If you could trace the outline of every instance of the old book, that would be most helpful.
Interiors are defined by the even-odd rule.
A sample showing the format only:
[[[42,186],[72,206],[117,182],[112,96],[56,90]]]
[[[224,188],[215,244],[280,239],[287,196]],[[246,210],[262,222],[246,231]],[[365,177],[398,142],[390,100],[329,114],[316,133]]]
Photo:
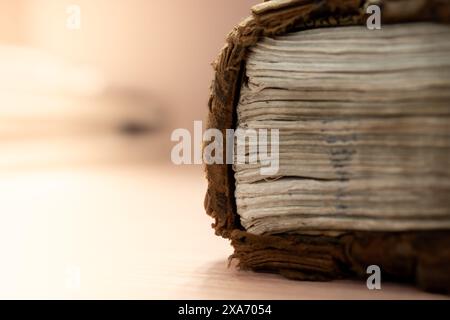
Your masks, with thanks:
[[[450,2],[416,1],[408,12],[400,9],[399,1],[381,1],[384,20],[381,30],[367,30],[365,10],[370,1],[336,1],[312,2],[283,0],[267,2],[253,8],[253,16],[234,29],[215,65],[216,73],[210,104],[209,127],[223,129],[279,129],[279,140],[275,142],[279,155],[279,171],[269,176],[260,173],[264,163],[207,166],[209,186],[205,204],[208,213],[216,219],[215,227],[218,234],[231,239],[240,266],[245,269],[280,273],[290,278],[316,280],[366,276],[367,266],[378,265],[386,278],[411,281],[428,290],[449,292],[450,288],[450,113],[450,25]],[[248,149],[248,156],[255,156],[255,150]]]
[[[244,129],[279,129],[279,172],[274,176],[261,175],[261,163],[235,165],[237,212],[245,229],[254,234],[296,233],[305,230],[351,230],[392,231],[450,229],[450,26],[427,23],[409,23],[385,26],[382,30],[371,32],[363,26],[325,28],[296,32],[285,36],[261,39],[250,51],[246,66],[246,79],[241,89],[240,101],[237,107],[237,127]]]

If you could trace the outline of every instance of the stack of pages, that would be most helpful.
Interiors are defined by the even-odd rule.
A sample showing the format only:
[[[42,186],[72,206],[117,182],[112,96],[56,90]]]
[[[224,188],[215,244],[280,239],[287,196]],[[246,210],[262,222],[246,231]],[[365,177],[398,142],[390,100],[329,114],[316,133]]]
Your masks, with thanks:
[[[246,67],[246,73],[237,108],[238,127],[245,129],[279,129],[279,152],[280,164],[278,174],[270,176],[261,175],[261,163],[235,165],[237,211],[246,230],[255,234],[303,233],[310,231],[397,231],[450,229],[450,26],[430,23],[413,23],[398,25],[386,25],[380,30],[370,31],[363,26],[327,28],[304,31],[274,38],[265,38],[252,48]]]

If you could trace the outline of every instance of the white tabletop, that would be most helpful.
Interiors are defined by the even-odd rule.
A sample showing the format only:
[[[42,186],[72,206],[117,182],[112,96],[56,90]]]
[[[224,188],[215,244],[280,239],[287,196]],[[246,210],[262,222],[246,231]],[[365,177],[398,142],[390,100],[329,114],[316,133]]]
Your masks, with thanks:
[[[2,257],[0,267],[0,298],[69,298],[178,299],[340,299],[443,298],[443,296],[428,294],[408,286],[382,282],[382,291],[369,291],[363,281],[341,281],[321,283],[289,281],[279,276],[238,271],[234,265],[228,267],[228,256],[233,252],[228,241],[215,236],[211,227],[212,220],[204,214],[203,204],[206,182],[201,168],[155,166],[97,166],[68,168],[0,170],[0,253]]]

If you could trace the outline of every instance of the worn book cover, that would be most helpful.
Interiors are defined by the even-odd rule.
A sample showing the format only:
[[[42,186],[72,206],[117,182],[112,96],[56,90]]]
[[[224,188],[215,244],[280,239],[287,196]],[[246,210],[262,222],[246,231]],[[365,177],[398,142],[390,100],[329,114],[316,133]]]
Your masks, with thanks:
[[[277,171],[262,175],[265,162],[222,164],[208,165],[206,169],[209,185],[205,201],[206,212],[214,218],[216,234],[231,239],[240,268],[277,273],[298,280],[325,280],[366,276],[367,268],[374,265],[380,268],[387,279],[412,282],[427,290],[450,292],[450,82],[450,3],[445,1],[376,1],[383,11],[380,28],[370,29],[367,25],[367,8],[374,1],[304,1],[286,0],[266,2],[253,8],[253,16],[241,23],[228,36],[227,43],[214,65],[216,73],[209,105],[209,127],[224,130],[277,130],[277,140],[268,139],[268,150],[278,154]],[[258,148],[249,146],[244,153],[250,159],[258,159]]]

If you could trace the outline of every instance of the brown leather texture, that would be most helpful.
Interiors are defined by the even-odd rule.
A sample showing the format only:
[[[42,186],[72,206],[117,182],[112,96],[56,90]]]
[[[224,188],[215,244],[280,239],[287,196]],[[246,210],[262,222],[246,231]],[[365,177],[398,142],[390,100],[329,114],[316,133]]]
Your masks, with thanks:
[[[259,236],[247,233],[240,224],[234,197],[235,183],[232,165],[207,165],[206,170],[208,188],[205,200],[205,211],[216,220],[213,226],[217,235],[230,239],[235,250],[232,258],[238,259],[240,268],[266,272],[279,273],[286,277],[301,280],[326,280],[359,277],[367,277],[366,268],[373,264],[381,266],[383,279],[415,283],[425,290],[450,293],[450,231],[404,232],[345,232],[338,235],[296,235],[282,234],[270,236],[263,235]],[[423,21],[450,23],[450,0],[386,0],[382,1],[360,0],[331,0],[325,1],[309,0],[281,0],[261,3],[252,9],[252,15],[234,28],[227,38],[227,43],[214,63],[215,77],[211,87],[207,128],[217,128],[225,133],[226,129],[235,128],[237,103],[249,48],[257,43],[262,36],[274,36],[313,28],[364,24],[366,20],[365,10],[367,5],[379,4],[382,9],[382,19],[384,24]]]

